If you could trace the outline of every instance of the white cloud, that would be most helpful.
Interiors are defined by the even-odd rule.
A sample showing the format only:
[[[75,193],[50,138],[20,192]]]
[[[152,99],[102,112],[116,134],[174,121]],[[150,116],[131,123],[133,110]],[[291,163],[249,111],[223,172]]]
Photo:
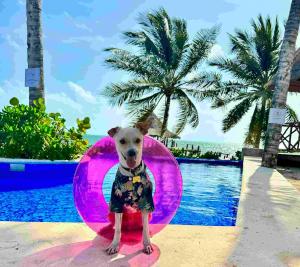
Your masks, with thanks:
[[[210,59],[213,58],[223,57],[225,54],[223,49],[222,46],[218,45],[220,44],[215,44],[212,48],[208,58]]]
[[[77,111],[78,112],[82,113],[82,108],[81,104],[78,103],[73,100],[63,92],[59,93],[51,93],[46,96],[46,101],[50,100],[53,101],[58,102],[72,108],[72,109]]]
[[[91,92],[85,89],[79,85],[73,82],[69,81],[68,84],[68,86],[77,94],[75,95],[83,99],[87,102],[92,104],[96,104],[97,102],[96,98],[92,94]]]
[[[8,33],[5,37],[6,40],[9,45],[18,50],[22,47],[14,40],[14,38],[10,35]]]
[[[92,134],[106,134],[107,132],[110,128],[118,126],[123,127],[127,127],[129,123],[129,118],[125,116],[125,109],[122,105],[122,107],[112,107],[104,103],[96,109],[92,110],[91,110],[89,114],[88,114],[91,120],[91,123],[92,129],[87,133]]]
[[[91,42],[89,43],[96,42],[100,42],[104,41],[104,38],[102,36],[98,35],[99,36],[84,36],[76,37],[72,37],[68,39],[62,40],[63,43],[72,43],[87,42]]]
[[[98,35],[95,36],[91,35],[89,36],[72,37],[61,41],[64,43],[74,44],[77,43],[87,43],[92,50],[98,51],[102,51],[103,48],[99,45],[103,43],[104,39],[102,36]]]
[[[18,2],[21,6],[25,6],[26,3],[25,0],[18,0]]]
[[[20,80],[8,81],[10,80],[4,80],[0,85],[0,109],[4,106],[8,105],[9,104],[9,100],[13,97],[17,97],[19,99],[20,103],[27,104],[28,104],[29,94],[28,90]]]
[[[77,28],[85,30],[89,32],[93,32],[92,31],[86,24],[82,23],[74,23],[75,27],[77,27]]]
[[[86,24],[77,22],[68,12],[64,12],[64,14],[72,23],[76,28],[84,30],[90,32],[92,32],[92,29],[87,26]]]
[[[26,23],[22,23],[12,30],[4,30],[3,35],[8,45],[9,45],[15,49],[18,50],[23,50],[25,46],[26,49],[26,27]]]

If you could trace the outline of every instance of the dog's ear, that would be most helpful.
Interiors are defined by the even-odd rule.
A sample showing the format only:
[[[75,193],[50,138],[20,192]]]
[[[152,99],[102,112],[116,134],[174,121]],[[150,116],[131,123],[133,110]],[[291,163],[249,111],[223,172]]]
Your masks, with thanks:
[[[112,128],[107,132],[110,137],[112,137],[119,131],[120,127],[115,127],[113,128]]]
[[[143,122],[137,122],[134,127],[139,129],[142,134],[145,135],[147,134],[150,127],[151,127],[152,123],[150,120],[147,120]]]

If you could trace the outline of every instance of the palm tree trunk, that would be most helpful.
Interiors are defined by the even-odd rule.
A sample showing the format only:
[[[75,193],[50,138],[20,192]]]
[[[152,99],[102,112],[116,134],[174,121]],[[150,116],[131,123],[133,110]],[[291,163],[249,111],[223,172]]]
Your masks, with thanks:
[[[40,68],[40,80],[39,87],[29,87],[29,105],[33,105],[33,100],[40,98],[44,98],[44,84],[43,61],[43,56],[42,35],[41,14],[42,0],[27,0],[26,3],[27,28],[27,56],[28,68]]]
[[[259,116],[259,126],[258,133],[256,137],[254,146],[255,148],[259,148],[261,140],[263,128],[264,121],[265,115],[266,109],[265,111],[266,105],[266,101],[264,98],[262,101],[261,108]]]
[[[280,53],[279,65],[272,102],[272,108],[284,109],[285,107],[290,80],[292,64],[294,59],[296,39],[297,39],[300,22],[300,0],[292,0],[289,16],[286,24],[284,37]],[[279,124],[269,123],[268,126],[263,158],[262,162],[262,166],[274,168],[277,166],[277,160],[279,144],[281,133],[282,125]]]
[[[166,101],[163,120],[161,131],[161,136],[162,138],[166,130],[167,126],[168,119],[169,115],[169,111],[170,107],[171,96],[166,96]]]

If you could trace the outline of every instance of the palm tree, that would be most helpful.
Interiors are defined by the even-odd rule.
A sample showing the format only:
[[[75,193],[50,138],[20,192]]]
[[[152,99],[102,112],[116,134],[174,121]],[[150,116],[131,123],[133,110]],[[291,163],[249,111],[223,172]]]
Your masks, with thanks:
[[[33,101],[39,99],[37,98],[42,98],[44,101],[44,85],[43,62],[43,54],[42,37],[41,14],[41,10],[42,4],[41,0],[27,0],[26,3],[27,28],[27,54],[28,68],[40,68],[40,80],[39,87],[29,87],[29,105],[33,105]]]
[[[126,82],[115,83],[106,87],[103,94],[110,99],[111,104],[120,106],[125,104],[127,109],[127,114],[131,116],[134,121],[141,121],[145,119],[157,109],[162,120],[161,136],[163,136],[168,123],[171,102],[175,101],[179,104],[176,126],[174,130],[178,135],[184,128],[188,124],[194,128],[198,126],[199,122],[198,113],[194,101],[201,99],[201,91],[199,88],[208,86],[204,78],[205,74],[196,73],[199,63],[203,62],[209,54],[211,49],[215,42],[218,31],[218,27],[199,31],[196,35],[193,41],[189,42],[186,21],[182,19],[170,18],[165,10],[161,9],[140,16],[139,23],[142,28],[140,31],[132,32],[126,32],[122,35],[126,38],[128,44],[133,48],[132,52],[123,49],[113,48],[109,48],[105,50],[111,52],[110,56],[106,59],[106,63],[115,70],[122,70],[131,74],[131,79]]]
[[[237,30],[234,35],[229,35],[231,46],[232,58],[219,58],[212,61],[211,66],[216,66],[221,70],[230,74],[233,79],[224,81],[219,73],[214,75],[215,85],[213,89],[207,90],[206,97],[212,98],[213,102],[212,107],[215,108],[225,107],[229,104],[234,104],[234,107],[228,112],[223,120],[223,131],[226,132],[236,125],[247,112],[253,107],[254,109],[244,143],[258,148],[261,141],[265,138],[268,116],[272,98],[272,92],[269,85],[278,68],[278,55],[281,42],[278,22],[276,18],[274,26],[269,16],[265,19],[259,14],[257,21],[252,20],[251,24],[252,28],[252,32]],[[297,119],[296,113],[286,104],[285,107],[288,111],[287,120],[292,121]]]
[[[292,66],[294,58],[296,42],[298,34],[300,22],[300,0],[292,0],[289,16],[285,28],[285,32],[283,42],[281,47],[278,72],[276,77],[275,88],[272,101],[272,108],[280,109],[284,109],[286,105],[287,94],[289,86]],[[281,133],[282,125],[280,124],[269,123],[268,126],[263,158],[262,163],[263,166],[275,168],[277,164],[277,159],[279,144]]]

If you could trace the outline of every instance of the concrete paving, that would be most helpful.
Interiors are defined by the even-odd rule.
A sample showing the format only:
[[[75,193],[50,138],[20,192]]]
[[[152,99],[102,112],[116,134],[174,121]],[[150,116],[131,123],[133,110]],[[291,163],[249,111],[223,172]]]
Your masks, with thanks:
[[[244,163],[242,189],[237,220],[237,225],[240,230],[240,234],[233,251],[229,258],[229,262],[237,266],[277,266],[300,266],[300,193],[276,170],[260,167],[261,159],[256,158],[246,157]]]
[[[138,266],[164,266],[168,267],[187,266],[212,267],[222,266],[231,267],[235,266],[248,267],[291,266],[295,267],[300,266],[300,193],[280,174],[276,170],[260,167],[260,159],[256,158],[246,157],[244,161],[243,180],[237,222],[237,227],[217,227],[195,226],[169,225],[151,239],[154,245],[154,253],[150,256],[143,254],[139,245],[129,248],[122,247],[120,253],[114,256],[108,256],[103,252],[108,242],[95,235],[84,223],[40,223],[0,222],[0,267],[13,266],[34,267],[41,266],[61,267],[68,266]]]

